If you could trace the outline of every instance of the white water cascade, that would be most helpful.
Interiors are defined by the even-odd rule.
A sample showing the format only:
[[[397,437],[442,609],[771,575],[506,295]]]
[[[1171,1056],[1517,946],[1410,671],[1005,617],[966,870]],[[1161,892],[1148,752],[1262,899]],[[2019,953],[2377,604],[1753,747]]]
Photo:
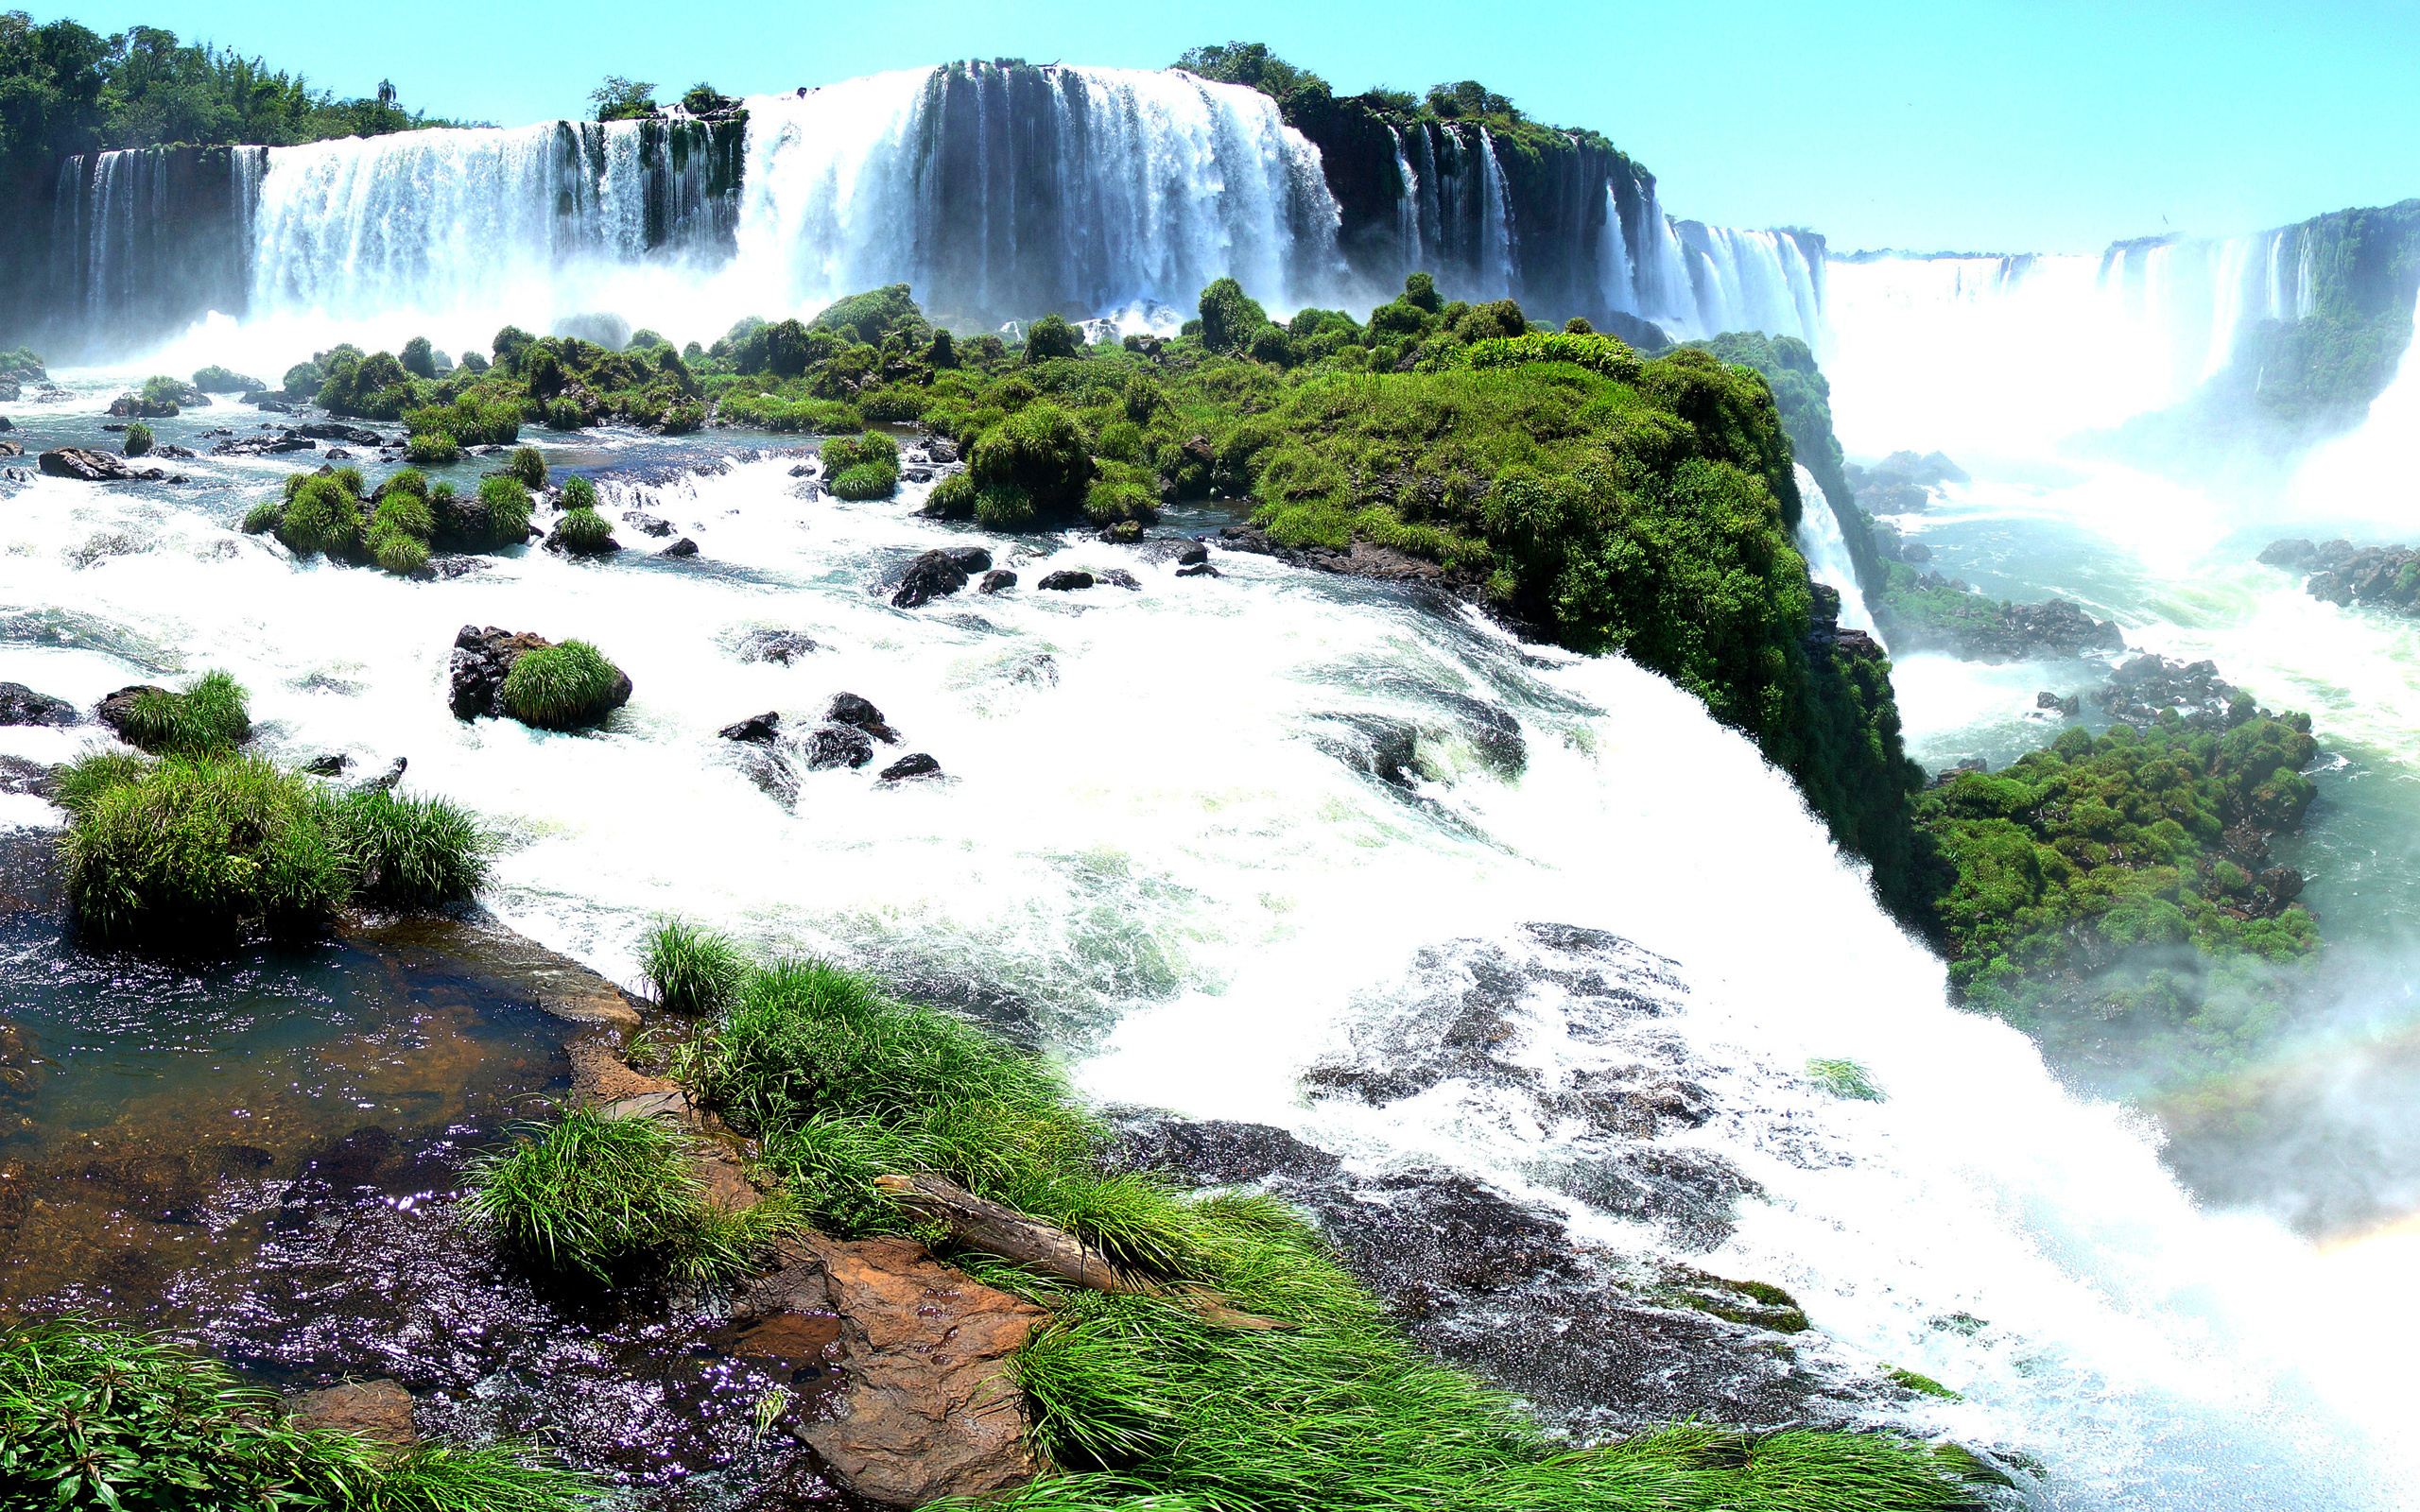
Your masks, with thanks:
[[[289,557],[233,524],[271,480],[238,472],[165,498],[37,479],[0,516],[0,558],[11,562],[0,675],[85,703],[124,683],[224,665],[248,685],[271,754],[352,751],[368,770],[408,754],[412,788],[466,800],[506,833],[493,904],[517,926],[627,979],[647,920],[673,910],[785,947],[1012,992],[1033,1005],[1099,1095],[1284,1125],[1373,1170],[1440,1161],[1549,1206],[1615,1252],[1786,1285],[1816,1318],[1810,1369],[1923,1371],[1963,1394],[1889,1407],[1893,1420],[2039,1458],[2038,1507],[2374,1509],[2394,1505],[2412,1469],[2394,1406],[2413,1339],[2391,1301],[2351,1325],[2323,1262],[2265,1223],[2197,1213],[2130,1116],[2067,1096],[2015,1031],[1945,1005],[1942,968],[1880,913],[1787,780],[1677,688],[1621,661],[1547,653],[1389,591],[1237,555],[1201,579],[1088,539],[992,544],[1020,565],[1133,569],[1141,589],[1007,594],[900,612],[867,589],[911,552],[966,538],[915,517],[916,497],[862,506],[803,499],[783,457],[637,494],[609,483],[608,513],[641,505],[700,540],[710,571],[669,571],[636,551],[599,566],[532,552],[464,578],[424,583]],[[1420,954],[1461,939],[1523,952],[1532,921],[1608,929],[1676,962],[1654,1008],[1609,1040],[1572,1038],[1543,978],[1499,1054],[1549,1078],[1675,1059],[1705,1087],[1714,1116],[1671,1145],[1747,1177],[1728,1236],[1687,1244],[1586,1204],[1557,1176],[1603,1142],[1519,1097],[1458,1080],[1380,1108],[1304,1096],[1302,1070],[1406,1004]],[[449,642],[464,622],[592,638],[632,675],[637,696],[602,733],[565,736],[449,717],[442,693]],[[802,725],[838,690],[868,696],[947,779],[889,786],[852,770],[802,773],[794,805],[761,793],[717,726],[767,707]],[[1357,717],[1421,730],[1409,792],[1340,761],[1334,736]],[[1483,759],[1465,723],[1474,700],[1515,723],[1527,750],[1517,770]],[[1888,1100],[1843,1102],[1804,1074],[1814,1056],[1861,1062]],[[821,648],[786,665],[740,659],[739,637],[758,627],[804,632]],[[9,728],[0,750],[56,761],[74,732]]]
[[[1802,506],[1796,541],[1814,579],[1835,590],[1841,596],[1840,625],[1882,639],[1858,582],[1847,541],[1830,499],[1811,472],[1802,464],[1795,467]]]
[[[1828,269],[1828,319],[1834,341],[1825,365],[1836,392],[1835,418],[1842,441],[1854,451],[1888,452],[1892,436],[1929,436],[1927,447],[2040,449],[2064,437],[2178,403],[2233,361],[2240,335],[2256,321],[2297,318],[2309,310],[2310,272],[2300,230],[2290,228],[2233,239],[2114,248],[2100,256],[1887,257],[1833,261]]]

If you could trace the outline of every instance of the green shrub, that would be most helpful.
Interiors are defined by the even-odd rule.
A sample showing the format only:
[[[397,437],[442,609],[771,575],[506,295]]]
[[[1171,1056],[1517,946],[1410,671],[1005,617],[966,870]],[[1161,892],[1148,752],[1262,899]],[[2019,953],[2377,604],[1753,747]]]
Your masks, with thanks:
[[[1132,463],[1141,459],[1143,449],[1143,430],[1133,421],[1121,419],[1103,427],[1096,443],[1096,455],[1116,461]]]
[[[414,432],[409,436],[406,445],[406,456],[415,465],[449,465],[458,461],[461,454],[459,445],[450,433],[442,430]]]
[[[1087,520],[1096,526],[1129,520],[1143,524],[1155,523],[1159,517],[1157,493],[1147,473],[1142,469],[1112,461],[1100,467],[1099,474],[1087,490],[1084,507]]]
[[[406,371],[423,379],[434,379],[437,375],[437,367],[430,341],[424,335],[415,335],[405,343],[399,357],[400,364]]]
[[[213,671],[201,677],[190,690],[181,694],[161,690],[137,696],[120,731],[129,743],[154,754],[202,755],[231,751],[251,736],[247,691],[225,671]]]
[[[613,710],[621,674],[592,644],[573,639],[560,644],[526,652],[517,659],[499,688],[497,701],[505,714],[541,730],[572,730],[599,722]]]
[[[903,385],[886,387],[859,397],[858,405],[861,414],[868,421],[903,422],[917,421],[927,406],[928,399],[924,390]]]
[[[832,478],[829,485],[830,491],[838,498],[856,501],[873,500],[890,497],[896,492],[897,473],[875,463],[862,463],[843,470]]]
[[[1027,333],[1023,361],[1029,365],[1053,359],[1077,356],[1083,349],[1082,335],[1058,315],[1050,314],[1038,320]]]
[[[347,1434],[305,1428],[286,1418],[276,1395],[244,1383],[225,1366],[161,1335],[129,1332],[86,1318],[70,1317],[14,1325],[0,1334],[0,1505],[68,1512],[570,1512],[597,1505],[598,1483],[534,1452],[511,1446],[462,1449],[428,1444],[398,1452]]]
[[[177,945],[215,942],[255,925],[282,934],[317,927],[350,893],[345,856],[327,833],[323,798],[304,780],[254,756],[168,756],[135,778],[91,793],[76,812],[64,844],[67,895],[80,928],[101,942]]]
[[[459,360],[459,367],[470,373],[483,373],[489,370],[492,365],[489,358],[474,348],[465,348],[461,353]]]
[[[561,489],[559,505],[565,510],[584,509],[595,510],[598,505],[598,494],[593,482],[586,477],[575,475],[565,480]]]
[[[125,433],[122,449],[123,455],[130,458],[147,455],[154,448],[154,435],[147,426],[138,421],[129,424]]]
[[[169,375],[154,375],[146,380],[140,391],[140,398],[147,414],[174,417],[179,413],[178,405],[185,386],[180,381]]]
[[[659,1005],[670,1011],[691,1014],[717,1012],[727,1006],[747,976],[749,965],[746,955],[730,936],[674,919],[662,921],[648,933],[642,957],[642,971],[653,989]]]
[[[283,380],[283,391],[289,396],[316,395],[326,381],[327,375],[315,362],[301,362],[288,369]]]
[[[881,432],[870,432],[860,436],[838,438],[824,443],[821,455],[827,470],[838,472],[865,463],[872,463],[896,471],[900,459],[896,441]]]
[[[303,474],[284,509],[278,529],[279,538],[299,555],[323,554],[334,559],[354,559],[362,555],[364,529],[357,488],[349,489],[342,474]]]
[[[1022,489],[1011,484],[994,484],[977,490],[975,495],[974,517],[986,529],[1004,532],[1020,529],[1033,523],[1038,513],[1032,497]]]
[[[1246,295],[1237,282],[1231,278],[1220,278],[1201,291],[1199,301],[1203,344],[1215,352],[1230,352],[1241,349],[1257,332],[1270,324],[1263,306]]]
[[[1843,1059],[1811,1058],[1806,1064],[1809,1078],[1834,1095],[1847,1099],[1879,1102],[1887,1099],[1873,1080],[1870,1072],[1858,1062]]]
[[[491,539],[499,548],[526,541],[533,507],[531,497],[517,480],[510,477],[491,477],[481,480],[478,498],[488,516]]]
[[[522,446],[513,453],[506,471],[527,489],[533,491],[544,488],[549,471],[543,455],[535,447]]]
[[[382,569],[395,576],[409,576],[424,571],[430,558],[429,544],[424,540],[402,534],[382,534],[373,529],[370,541],[370,548],[373,558]]]
[[[413,409],[405,419],[413,438],[441,433],[452,438],[458,447],[510,444],[518,438],[523,414],[518,400],[496,396],[493,388],[461,394],[451,404]]]
[[[551,428],[561,432],[575,432],[586,427],[590,421],[587,414],[576,401],[567,397],[555,399],[547,404],[545,423]]]
[[[1036,399],[984,434],[974,447],[968,469],[977,489],[1012,488],[1028,497],[1032,513],[1049,522],[1078,515],[1094,471],[1086,438],[1071,414],[1054,403]]]
[[[660,1269],[690,1284],[733,1279],[745,1272],[755,1253],[796,1224],[796,1205],[785,1196],[772,1195],[742,1213],[728,1216],[710,1208],[692,1166],[692,1143],[654,1118],[608,1119],[593,1108],[575,1108],[552,1123],[521,1125],[522,1139],[510,1151],[483,1153],[472,1162],[469,1213],[524,1259],[559,1271],[579,1271],[609,1283],[637,1271]]]
[[[977,490],[971,478],[963,472],[947,474],[937,482],[921,512],[929,518],[957,521],[974,518],[977,503]]]
[[[383,527],[391,532],[399,532],[425,541],[433,534],[434,526],[430,507],[424,498],[409,491],[399,490],[389,493],[376,505],[372,515],[372,527],[373,533]]]
[[[261,500],[250,507],[243,519],[241,528],[244,533],[256,535],[277,530],[283,518],[284,500],[271,498]]]
[[[562,546],[574,554],[590,555],[612,549],[615,544],[611,526],[594,508],[572,508],[565,511],[556,525],[556,533]]]
[[[335,804],[330,823],[349,860],[355,896],[372,903],[392,908],[425,908],[470,899],[488,882],[493,839],[470,812],[443,799],[400,796],[387,789],[351,792]]]

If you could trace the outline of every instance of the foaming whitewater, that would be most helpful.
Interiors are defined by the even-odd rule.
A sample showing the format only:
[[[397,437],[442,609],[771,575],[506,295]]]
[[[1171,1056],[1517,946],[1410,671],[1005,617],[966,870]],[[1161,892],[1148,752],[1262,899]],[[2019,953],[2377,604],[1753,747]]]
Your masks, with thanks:
[[[1796,479],[1803,504],[1796,540],[1812,578],[1837,591],[1841,600],[1840,624],[1881,638],[1856,576],[1854,562],[1833,503],[1813,475],[1803,464],[1796,466]]]
[[[640,504],[703,545],[700,560],[577,563],[532,552],[445,583],[295,561],[233,524],[279,474],[198,462],[192,490],[102,491],[38,480],[1,515],[0,676],[86,702],[125,682],[223,664],[252,688],[265,745],[286,758],[343,749],[372,767],[408,755],[411,788],[463,799],[506,830],[494,903],[515,924],[626,979],[648,918],[677,909],[777,948],[826,951],[917,980],[959,980],[1024,996],[1099,1095],[1287,1125],[1372,1168],[1441,1160],[1561,1209],[1598,1242],[1789,1286],[1860,1371],[1893,1365],[1943,1379],[1965,1400],[1907,1408],[1917,1426],[2039,1456],[2041,1506],[2364,1508],[2394,1505],[2408,1447],[2360,1416],[2394,1400],[2408,1345],[2374,1316],[2354,1337],[2304,1247],[2263,1223],[2197,1214],[2125,1114],[2066,1096],[2016,1032],[1945,1006],[1941,967],[1887,921],[1786,781],[1684,693],[1623,662],[1545,653],[1395,591],[1230,555],[1209,579],[1089,540],[990,541],[994,551],[1136,573],[1141,589],[957,598],[905,613],[870,590],[910,552],[967,538],[913,517],[916,499],[856,506],[801,499],[785,457],[635,493],[609,480],[608,514]],[[1761,1186],[1716,1249],[1691,1249],[1580,1203],[1539,1180],[1575,1136],[1478,1087],[1449,1084],[1382,1109],[1304,1104],[1300,1073],[1364,1022],[1399,1007],[1419,953],[1459,939],[1520,949],[1540,921],[1607,929],[1674,960],[1678,988],[1651,1027],[1702,1070],[1718,1116],[1688,1138]],[[631,673],[637,696],[603,733],[573,737],[450,719],[442,699],[447,646],[465,622],[593,638]],[[770,707],[798,726],[841,689],[872,698],[946,779],[885,787],[867,771],[798,772],[794,805],[764,794],[717,727]],[[1339,760],[1336,733],[1374,718],[1418,729],[1418,781],[1406,792]],[[1890,1100],[1842,1103],[1806,1079],[1810,1056],[1863,1062]],[[1513,773],[1471,737],[1471,699],[1516,721],[1528,756]],[[735,645],[753,627],[804,632],[821,648],[787,666],[740,661]],[[1540,1065],[1603,1065],[1632,1049],[1537,1036],[1516,1052]],[[6,730],[6,749],[53,759],[60,732]]]

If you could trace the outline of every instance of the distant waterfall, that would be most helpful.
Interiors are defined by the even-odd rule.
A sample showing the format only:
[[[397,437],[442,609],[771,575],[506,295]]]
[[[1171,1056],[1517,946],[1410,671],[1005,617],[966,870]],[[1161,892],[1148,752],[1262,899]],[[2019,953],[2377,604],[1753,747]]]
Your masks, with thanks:
[[[1803,504],[1796,540],[1812,578],[1837,591],[1841,599],[1840,625],[1882,639],[1858,585],[1844,532],[1832,502],[1809,470],[1799,464],[1794,471]]]
[[[1883,452],[1920,443],[1923,450],[2022,439],[2029,447],[2177,404],[2232,365],[2243,336],[2261,321],[2294,320],[2311,313],[2310,250],[2305,227],[2292,227],[2223,240],[2120,244],[2100,255],[1945,258],[1863,257],[1832,263],[1825,304],[1834,344],[1828,367],[1839,430],[1851,449]]]
[[[1823,251],[1821,239],[1803,232],[1711,227],[1686,220],[1676,228],[1685,257],[1696,313],[1694,335],[1741,330],[1798,337],[1821,352],[1825,344],[1822,304]]]
[[[51,228],[48,298],[56,316],[76,320],[87,339],[123,341],[139,338],[204,308],[241,309],[248,257],[241,232],[257,201],[268,149],[238,146],[147,148],[69,156],[61,163],[55,190]]]

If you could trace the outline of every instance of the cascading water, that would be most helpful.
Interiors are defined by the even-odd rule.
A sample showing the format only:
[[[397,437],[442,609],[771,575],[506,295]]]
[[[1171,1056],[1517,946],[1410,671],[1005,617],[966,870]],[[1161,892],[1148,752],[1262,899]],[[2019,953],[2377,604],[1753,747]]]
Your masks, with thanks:
[[[1677,232],[1686,254],[1696,312],[1690,335],[1710,335],[1730,331],[1751,331],[1800,338],[1821,353],[1827,345],[1823,309],[1823,255],[1821,240],[1799,232],[1708,227],[1697,222],[1681,222]],[[1811,257],[1802,238],[1816,244]]]
[[[1837,591],[1841,600],[1840,625],[1882,639],[1857,578],[1854,562],[1835,507],[1811,472],[1802,464],[1796,467],[1797,482],[1803,505],[1796,541],[1814,579]]]
[[[865,589],[912,552],[964,538],[915,516],[916,497],[861,507],[803,499],[785,457],[605,500],[681,522],[717,570],[668,572],[632,553],[604,567],[531,552],[466,578],[423,583],[289,558],[235,528],[257,474],[207,469],[198,489],[97,494],[45,478],[18,493],[0,524],[11,604],[0,674],[81,701],[205,657],[255,689],[254,716],[274,754],[351,750],[369,769],[406,753],[413,787],[467,800],[506,831],[493,903],[518,926],[626,977],[647,919],[673,909],[777,947],[832,952],[913,980],[969,982],[1028,1002],[1101,1096],[1281,1124],[1374,1171],[1441,1161],[1555,1209],[1614,1254],[1775,1280],[1804,1301],[1822,1331],[1801,1366],[1870,1380],[1888,1365],[1936,1376],[1963,1397],[1855,1409],[2041,1459],[2041,1506],[2385,1508],[2410,1476],[2383,1385],[2409,1351],[2390,1312],[2347,1331],[2325,1268],[2273,1228],[2196,1213],[2131,1119],[2065,1095],[2018,1033],[1945,1005],[1941,966],[1883,918],[1786,779],[1680,690],[1620,661],[1544,653],[1414,595],[1237,555],[1202,579],[1090,540],[1024,541],[1057,566],[1129,567],[1141,589],[1002,595],[904,613]],[[1623,999],[1631,966],[1549,958],[1511,1008],[1504,1087],[1453,1078],[1383,1106],[1304,1094],[1303,1071],[1404,1009],[1472,949],[1523,961],[1543,950],[1533,922],[1611,930],[1671,960]],[[1712,1116],[1668,1147],[1739,1181],[1727,1231],[1682,1237],[1592,1205],[1576,1175],[1607,1149],[1520,1088],[1611,1074],[1644,1056],[1701,1084]],[[632,674],[637,697],[604,733],[571,737],[449,717],[441,679],[454,628],[468,621],[593,638]],[[890,786],[850,770],[798,772],[794,806],[762,793],[717,726],[769,706],[800,720],[842,688],[869,696],[948,780]],[[1398,788],[1339,758],[1356,719],[1415,730],[1415,772]],[[1888,1100],[1842,1102],[1805,1076],[1814,1056],[1862,1062]],[[756,627],[804,632],[821,647],[785,665],[739,659],[739,636]],[[1585,1038],[1559,1026],[1580,992],[1632,1004]],[[0,749],[57,760],[72,733],[9,729]],[[1742,910],[1742,878],[1791,906]]]

